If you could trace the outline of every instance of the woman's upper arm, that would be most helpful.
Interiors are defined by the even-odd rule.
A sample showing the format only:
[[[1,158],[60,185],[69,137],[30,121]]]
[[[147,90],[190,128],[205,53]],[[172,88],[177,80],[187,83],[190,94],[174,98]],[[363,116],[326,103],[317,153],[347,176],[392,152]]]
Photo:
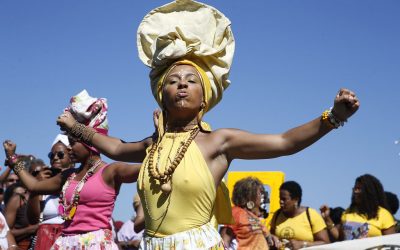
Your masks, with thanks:
[[[108,157],[112,159],[117,161],[132,162],[142,162],[146,154],[146,149],[152,140],[150,136],[140,141],[134,142],[125,142],[120,139],[100,134],[96,134],[93,138],[92,143],[99,151]]]
[[[30,191],[31,191],[37,194],[57,194],[61,189],[63,181],[63,177],[62,173],[60,173],[53,177],[39,181],[37,181]]]
[[[394,233],[396,233],[396,229],[395,225],[393,226],[392,226],[387,229],[382,230],[382,235],[396,234]]]
[[[116,182],[121,183],[131,183],[137,181],[141,165],[142,164],[129,164],[121,162],[115,162],[117,163],[113,163],[112,171],[113,170],[114,171]]]
[[[224,139],[222,149],[230,160],[235,159],[264,159],[277,157],[288,154],[290,153],[289,148],[288,141],[280,134],[255,134],[241,130],[233,129],[223,129],[220,133]]]
[[[9,227],[11,229],[14,227],[16,216],[17,209],[19,208],[21,198],[17,195],[13,195],[8,202],[5,208],[5,211],[4,216]]]
[[[329,236],[327,230],[328,229],[324,229],[314,234],[314,241],[322,241],[326,243],[330,243]]]

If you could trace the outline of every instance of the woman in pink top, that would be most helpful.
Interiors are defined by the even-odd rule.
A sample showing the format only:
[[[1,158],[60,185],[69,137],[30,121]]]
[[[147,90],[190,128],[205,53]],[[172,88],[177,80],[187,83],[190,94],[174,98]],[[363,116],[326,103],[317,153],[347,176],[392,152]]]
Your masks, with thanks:
[[[65,221],[61,236],[55,242],[52,249],[118,249],[112,238],[110,221],[116,198],[122,183],[130,183],[136,181],[140,165],[131,165],[120,162],[108,164],[102,161],[100,155],[96,149],[73,138],[69,138],[71,147],[70,159],[80,164],[79,168],[67,170],[60,173],[51,178],[39,181],[25,170],[22,164],[16,160],[15,150],[17,146],[9,140],[3,143],[6,154],[15,172],[30,191],[41,194],[60,194],[59,212]],[[105,99],[98,99],[88,96],[88,92],[84,91],[71,99],[71,104],[68,109],[75,117],[91,127],[98,133],[107,134],[108,128],[106,115],[107,107]]]

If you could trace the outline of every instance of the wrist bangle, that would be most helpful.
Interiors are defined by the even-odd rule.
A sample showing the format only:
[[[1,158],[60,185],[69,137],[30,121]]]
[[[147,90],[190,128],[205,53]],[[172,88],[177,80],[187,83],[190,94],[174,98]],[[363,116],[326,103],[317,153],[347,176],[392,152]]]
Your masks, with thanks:
[[[76,121],[75,122],[70,131],[71,134],[79,139],[85,143],[91,145],[91,142],[93,137],[96,132],[97,131],[80,123]]]
[[[334,225],[336,224],[332,223],[328,225],[327,224],[327,229],[330,230],[334,228],[336,226]]]
[[[8,157],[7,156],[8,162],[10,165],[14,165],[17,161],[18,159],[18,155],[16,154],[14,154],[12,155]]]
[[[326,123],[329,127],[337,129],[338,128],[341,126],[344,126],[344,121],[339,120],[332,112],[332,108],[328,109],[330,110],[326,110],[322,113],[321,118],[321,120]]]
[[[12,245],[11,245],[7,248],[18,248],[18,246],[14,244]]]
[[[21,171],[25,169],[25,162],[23,161],[18,161],[13,167],[13,169],[14,173],[18,175]]]

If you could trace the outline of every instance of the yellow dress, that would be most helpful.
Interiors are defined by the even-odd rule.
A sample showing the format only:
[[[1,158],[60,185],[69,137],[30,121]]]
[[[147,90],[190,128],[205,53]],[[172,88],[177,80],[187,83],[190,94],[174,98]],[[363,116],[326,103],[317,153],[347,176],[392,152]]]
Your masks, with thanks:
[[[223,250],[220,236],[210,222],[213,215],[213,211],[217,192],[215,186],[213,177],[201,153],[194,140],[189,146],[182,160],[175,170],[172,176],[172,189],[170,193],[165,193],[161,190],[159,181],[149,176],[148,154],[141,169],[138,180],[138,190],[144,209],[146,229],[144,244],[151,239],[158,238],[165,238],[169,236],[186,234],[184,232],[191,232],[190,238],[195,237],[196,245],[195,249],[207,249],[220,246]],[[176,155],[181,143],[186,141],[190,136],[190,132],[184,132],[180,133],[165,133],[154,154],[153,160],[153,164],[162,172],[171,165]],[[179,247],[175,244],[192,244],[184,237],[180,240],[173,239],[168,244],[160,243],[164,246],[153,246],[145,249],[191,249],[188,247]],[[207,235],[203,240],[199,235]],[[201,229],[201,232],[195,231]]]

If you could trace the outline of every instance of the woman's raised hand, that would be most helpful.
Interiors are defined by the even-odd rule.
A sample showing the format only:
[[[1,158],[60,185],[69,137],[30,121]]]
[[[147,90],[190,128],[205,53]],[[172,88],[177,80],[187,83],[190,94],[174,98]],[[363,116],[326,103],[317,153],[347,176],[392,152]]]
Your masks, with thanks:
[[[7,158],[8,158],[15,154],[16,150],[16,144],[10,140],[5,140],[3,143],[3,145],[5,152]]]
[[[59,116],[58,117],[56,123],[57,121],[57,125],[59,125],[61,130],[63,131],[67,131],[70,130],[76,121],[72,115],[69,111],[65,111],[64,113]]]
[[[335,98],[334,102],[334,106],[332,110],[333,115],[338,119],[343,122],[345,121],[355,113],[358,109],[360,105],[359,101],[357,97],[354,92],[349,90],[350,89],[341,88]]]

